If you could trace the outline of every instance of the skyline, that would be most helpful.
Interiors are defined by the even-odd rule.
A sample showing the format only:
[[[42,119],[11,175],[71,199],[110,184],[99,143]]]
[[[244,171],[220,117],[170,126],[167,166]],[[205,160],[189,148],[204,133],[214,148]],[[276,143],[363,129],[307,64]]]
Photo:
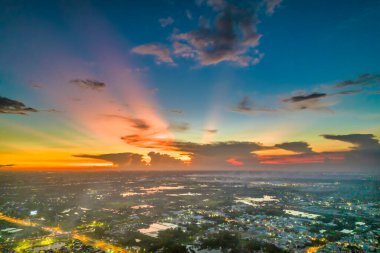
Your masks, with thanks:
[[[309,2],[286,0],[240,1],[208,0],[186,1],[145,1],[135,2],[115,1],[111,4],[100,1],[35,1],[3,1],[0,14],[0,53],[0,169],[103,168],[138,169],[290,169],[377,171],[380,160],[380,85],[380,27],[376,21],[380,8],[380,1],[317,1]]]

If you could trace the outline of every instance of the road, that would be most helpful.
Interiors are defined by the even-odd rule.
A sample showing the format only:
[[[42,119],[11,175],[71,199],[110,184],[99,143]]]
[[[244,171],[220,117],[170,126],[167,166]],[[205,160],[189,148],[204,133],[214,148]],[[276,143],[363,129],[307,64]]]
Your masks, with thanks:
[[[102,240],[94,239],[85,235],[80,234],[75,231],[70,232],[61,230],[59,227],[49,227],[33,222],[8,216],[0,212],[0,220],[3,220],[7,222],[23,226],[35,227],[51,233],[54,235],[66,235],[75,239],[78,239],[84,243],[105,251],[109,252],[118,253],[134,253],[133,251],[125,249],[121,247],[113,245]]]

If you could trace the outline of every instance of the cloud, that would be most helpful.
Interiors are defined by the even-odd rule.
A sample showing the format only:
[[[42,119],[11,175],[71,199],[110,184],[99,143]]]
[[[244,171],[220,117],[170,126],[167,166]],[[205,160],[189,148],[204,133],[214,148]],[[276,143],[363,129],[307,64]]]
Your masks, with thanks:
[[[377,169],[380,162],[380,144],[373,134],[350,134],[348,135],[323,135],[324,138],[343,141],[355,144],[355,146],[352,150],[337,152],[314,152],[308,143],[300,141],[296,142],[288,142],[277,144],[273,146],[265,146],[260,143],[254,142],[229,141],[206,144],[190,142],[176,141],[166,144],[167,151],[176,151],[181,155],[185,155],[191,158],[191,162],[187,163],[170,155],[151,151],[145,155],[130,153],[117,153],[94,155],[82,154],[74,156],[76,157],[91,158],[109,161],[120,167],[131,168],[142,168],[161,169],[182,169],[186,168],[201,169],[210,169],[214,170],[231,168],[237,166],[244,169],[266,168],[269,166],[278,166],[283,165],[284,169],[294,167],[286,167],[286,165],[308,164],[318,164],[318,169],[332,169],[331,164],[336,169],[352,170],[365,169]],[[288,150],[299,153],[288,155],[265,155],[259,153],[261,151],[275,150],[279,148]],[[150,146],[157,146],[157,140],[151,140],[153,144]],[[143,142],[146,148],[147,142]],[[307,169],[310,167],[301,167]]]
[[[336,140],[351,143],[355,145],[354,149],[357,150],[380,150],[380,146],[379,142],[375,137],[373,134],[358,134],[338,135],[330,135],[326,134],[321,136],[325,137],[324,138],[332,140]]]
[[[160,168],[168,169],[172,168],[179,169],[184,166],[184,162],[178,159],[176,159],[166,154],[163,154],[155,152],[149,152],[148,155],[150,158],[150,167],[155,169]]]
[[[170,51],[169,50],[166,46],[156,43],[151,43],[153,44],[146,44],[135,47],[132,50],[132,52],[137,54],[144,55],[150,55],[154,56],[157,64],[165,63],[173,65],[175,63],[170,55]]]
[[[38,112],[38,110],[31,107],[27,107],[24,103],[15,100],[0,96],[0,113],[7,114],[18,114],[23,115],[27,114],[31,112]]]
[[[98,159],[111,162],[115,165],[125,167],[132,167],[136,168],[143,167],[147,164],[143,161],[143,156],[140,154],[125,152],[127,153],[119,153],[103,154],[95,155],[83,154],[73,155],[74,157],[85,158],[89,158]]]
[[[291,151],[301,153],[313,153],[312,149],[309,145],[308,143],[304,142],[284,142],[286,143],[276,144],[275,147]]]
[[[363,74],[354,79],[347,80],[339,82],[336,85],[335,83],[335,88],[341,88],[349,86],[367,86],[375,84],[380,82],[380,75],[378,74],[372,74],[367,73]]]
[[[122,138],[126,143],[143,148],[152,149],[160,149],[163,151],[174,151],[183,156],[187,156],[191,158],[191,167],[197,169],[224,169],[231,164],[231,158],[248,167],[258,165],[258,161],[255,154],[251,152],[261,150],[272,148],[263,146],[261,144],[253,142],[239,142],[235,141],[221,142],[217,142],[209,144],[204,144],[191,142],[175,141],[170,142],[166,140],[151,138],[147,136],[137,135],[122,136]],[[174,157],[161,156],[159,157],[152,152],[147,154],[154,159],[151,164],[156,166],[160,166],[160,161],[168,161],[164,164],[169,164],[169,159]],[[176,159],[175,161],[170,162],[170,164],[178,166],[181,164],[184,166],[186,165],[180,160]]]
[[[107,85],[103,82],[102,82],[92,79],[73,79],[75,80],[71,80],[70,83],[77,85],[83,88],[95,90],[99,90],[104,88]]]
[[[156,149],[169,150],[173,150],[174,148],[172,145],[172,140],[167,138],[163,138],[159,135],[155,133],[143,133],[139,134],[133,134],[122,136],[121,139],[122,140],[126,143],[133,146],[143,148]]]
[[[379,170],[380,158],[380,145],[378,141],[373,134],[358,134],[336,135],[326,135],[322,135],[325,139],[336,140],[346,142],[354,144],[351,151],[341,152],[341,153],[345,158],[343,165],[346,169],[351,168],[355,170],[362,170],[366,169],[375,170]]]
[[[168,128],[169,130],[177,132],[184,132],[190,129],[190,124],[186,122],[171,122]]]
[[[218,132],[218,130],[216,129],[204,129],[203,131],[207,132],[208,133],[214,134]]]
[[[13,164],[0,164],[0,168],[5,167],[11,167],[15,165]]]
[[[284,110],[287,111],[310,110],[322,112],[327,112],[332,113],[333,111],[329,108],[337,102],[329,100],[323,100],[329,96],[327,93],[323,93],[315,92],[314,93],[308,94],[303,94],[290,97],[282,100],[284,104]]]
[[[364,92],[364,90],[345,90],[347,91],[342,91],[330,94],[330,96],[337,95],[349,95],[356,94]]]
[[[157,152],[150,152],[146,155],[149,157],[150,161],[146,161],[143,155],[135,153],[126,152],[124,153],[116,153],[102,154],[94,155],[86,154],[72,155],[75,157],[84,158],[88,158],[97,159],[105,161],[112,162],[114,166],[121,168],[138,169],[150,168],[155,169],[179,169],[186,165],[180,160],[172,157],[166,154],[162,154]]]
[[[319,99],[320,98],[325,97],[328,95],[325,93],[320,93],[314,92],[316,93],[313,93],[305,95],[301,95],[293,96],[289,98],[283,100],[283,102],[290,102],[292,103],[299,102],[307,100]]]
[[[174,109],[168,109],[165,111],[172,113],[182,115],[183,113],[183,111],[182,110]]]
[[[273,14],[275,9],[281,4],[282,0],[265,0],[264,2],[266,6],[266,11],[268,15],[272,15]]]
[[[246,96],[239,102],[237,106],[231,109],[231,111],[236,112],[248,114],[253,114],[256,112],[284,112],[304,110],[309,110],[332,113],[334,111],[329,108],[337,103],[335,100],[327,99],[336,96],[341,96],[352,95],[364,92],[361,88],[357,90],[350,90],[340,91],[333,93],[318,92],[308,93],[303,92],[299,94],[288,97],[281,100],[282,104],[279,108],[257,107],[250,98]]]
[[[151,127],[150,126],[145,120],[137,118],[122,116],[120,115],[106,114],[105,117],[110,118],[120,119],[126,121],[131,124],[131,126],[137,129],[143,130],[147,130]]]
[[[159,22],[162,27],[164,27],[168,26],[174,23],[174,19],[173,18],[169,16],[169,17],[165,18],[161,18],[160,17]]]
[[[199,5],[201,5],[205,3],[206,4],[216,10],[219,10],[225,7],[226,6],[226,2],[223,0],[198,0],[195,2]]]
[[[201,17],[199,21],[199,28],[192,31],[173,35],[174,41],[186,45],[192,49],[186,48],[186,50],[178,50],[178,45],[174,44],[175,50],[175,55],[179,57],[191,57],[196,59],[202,65],[214,65],[223,62],[233,62],[241,66],[247,66],[257,64],[263,58],[263,54],[256,49],[254,49],[259,43],[261,36],[257,31],[257,25],[259,21],[257,15],[260,5],[255,3],[241,2],[233,4],[220,0],[210,0],[206,1],[197,1],[201,4],[206,3],[217,13],[214,22],[211,26],[206,19]],[[196,54],[189,54],[193,52]]]
[[[194,19],[193,18],[192,13],[191,14],[190,10],[186,10],[185,14],[186,12],[186,17],[190,20]]]
[[[254,165],[258,165],[258,161],[255,154],[251,153],[254,151],[263,150],[268,148],[259,143],[253,142],[226,141],[228,142],[218,142],[207,144],[196,143],[190,142],[174,142],[173,145],[180,151],[185,154],[189,155],[191,158],[191,163],[192,167],[196,168],[215,169],[221,169],[225,168],[231,164],[231,159],[238,161],[248,168],[253,168]]]
[[[196,55],[196,50],[192,48],[192,47],[186,44],[182,43],[176,41],[176,42],[173,43],[173,51],[174,55],[184,58],[194,58]]]
[[[245,96],[238,104],[237,106],[231,109],[233,112],[246,113],[265,112],[274,112],[277,110],[273,109],[264,107],[256,107],[251,99],[247,96]]]

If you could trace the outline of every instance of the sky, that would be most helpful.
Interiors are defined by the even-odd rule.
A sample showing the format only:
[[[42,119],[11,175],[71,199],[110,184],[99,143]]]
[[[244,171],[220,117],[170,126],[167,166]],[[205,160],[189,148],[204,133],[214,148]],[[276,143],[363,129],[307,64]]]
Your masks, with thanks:
[[[198,169],[206,170],[273,169],[380,171],[380,26],[378,21],[380,2],[375,0],[319,1],[285,0],[188,0],[137,1],[69,0],[41,1],[0,0],[0,148],[0,169],[80,169],[97,168],[181,170]]]

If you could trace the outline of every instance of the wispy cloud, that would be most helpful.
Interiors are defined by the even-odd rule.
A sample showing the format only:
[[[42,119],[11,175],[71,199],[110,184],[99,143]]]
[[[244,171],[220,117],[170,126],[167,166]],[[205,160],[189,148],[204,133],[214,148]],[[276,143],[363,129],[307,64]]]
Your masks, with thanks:
[[[193,18],[193,16],[190,10],[186,10],[185,15],[186,13],[186,17],[190,20],[194,19]]]
[[[211,134],[216,134],[218,131],[218,129],[206,129],[202,130],[204,131]]]
[[[80,87],[88,89],[97,90],[103,89],[107,85],[103,82],[92,79],[74,79],[69,82],[76,85],[77,85]]]
[[[145,164],[143,161],[143,156],[139,154],[127,152],[125,153],[121,153],[101,154],[97,155],[83,154],[73,155],[74,157],[85,158],[89,158],[98,159],[111,162],[115,165],[119,166],[130,167],[139,168],[144,166]]]
[[[142,130],[148,130],[150,127],[148,123],[145,120],[137,118],[130,117],[118,115],[108,114],[105,115],[105,117],[109,118],[113,118],[123,120],[129,123],[133,127]]]
[[[184,132],[190,129],[190,124],[186,122],[171,122],[169,125],[168,129],[175,132]]]
[[[265,0],[264,2],[266,6],[266,11],[268,15],[272,15],[277,7],[281,4],[282,0]]]
[[[173,65],[175,63],[174,62],[170,54],[170,50],[165,46],[161,44],[155,43],[151,43],[153,44],[146,44],[135,47],[132,50],[133,53],[144,55],[149,55],[154,56],[157,64],[165,63]]]
[[[165,111],[176,114],[181,115],[183,114],[183,111],[182,110],[174,109],[168,109]]]
[[[0,96],[0,113],[7,114],[18,114],[23,115],[27,114],[31,112],[38,112],[38,110],[31,107],[26,106],[25,104],[19,101]]]
[[[170,17],[165,18],[161,18],[160,17],[159,22],[162,27],[166,27],[174,23],[174,19],[173,18],[169,16]]]
[[[318,93],[316,92],[314,93],[302,95],[293,96],[289,98],[284,99],[283,102],[289,102],[293,103],[300,102],[308,100],[312,100],[317,99],[324,97],[328,96],[327,95],[326,93]]]
[[[366,73],[359,76],[354,79],[345,80],[337,83],[335,85],[336,88],[342,88],[350,86],[367,86],[375,84],[380,82],[380,75],[376,74],[372,74]]]
[[[5,167],[12,167],[15,165],[13,164],[0,164],[0,168]]]
[[[245,113],[249,114],[259,112],[274,112],[278,110],[274,109],[265,107],[259,107],[255,106],[252,100],[247,96],[245,96],[238,104],[237,106],[231,109],[234,112]]]

